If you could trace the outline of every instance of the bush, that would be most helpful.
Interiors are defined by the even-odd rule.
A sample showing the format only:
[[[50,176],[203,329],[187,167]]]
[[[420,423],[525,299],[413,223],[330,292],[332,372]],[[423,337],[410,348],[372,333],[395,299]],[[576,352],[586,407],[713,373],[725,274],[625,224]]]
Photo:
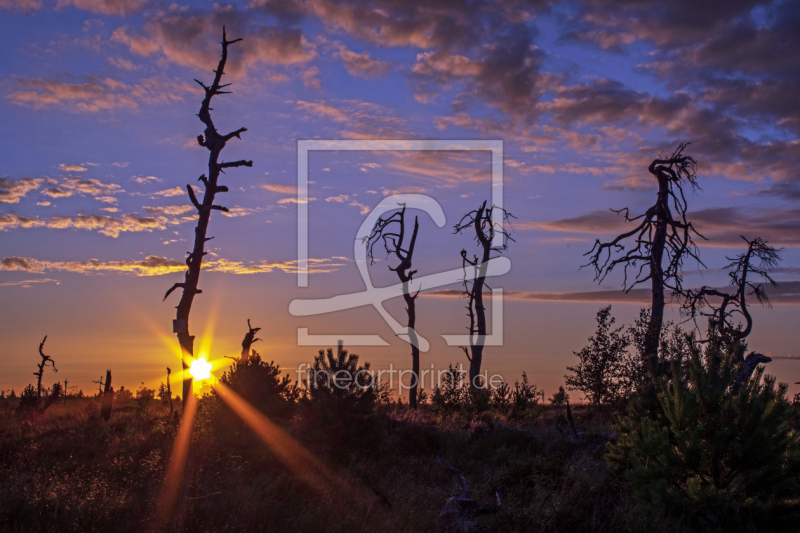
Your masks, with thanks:
[[[637,372],[637,363],[627,349],[631,343],[629,335],[622,332],[623,328],[612,329],[616,319],[610,316],[611,305],[599,310],[597,314],[597,329],[595,335],[589,338],[590,344],[575,354],[580,360],[577,366],[566,368],[575,375],[565,375],[565,382],[569,390],[577,390],[583,392],[591,403],[596,406],[618,403],[633,391]]]
[[[234,361],[227,372],[223,373],[220,381],[229,387],[244,399],[262,412],[269,415],[288,415],[299,394],[296,385],[292,384],[288,375],[281,376],[280,367],[273,362],[264,362],[259,353],[253,350],[251,354]],[[167,400],[169,396],[165,393]]]
[[[558,392],[554,393],[549,401],[552,406],[557,407],[563,406],[567,405],[569,399],[569,395],[565,390],[563,386],[559,386]]]
[[[689,357],[683,366],[679,360],[673,360],[669,377],[652,376],[657,390],[655,407],[645,391],[634,398],[625,417],[618,420],[619,441],[609,447],[607,458],[610,468],[624,472],[638,498],[663,505],[677,505],[696,524],[712,530],[791,530],[800,516],[800,440],[791,427],[792,411],[786,396],[787,385],[776,386],[774,377],[763,377],[763,369],[758,369],[749,381],[739,386],[735,380],[742,367],[744,345],[722,347],[718,340],[712,340],[703,352],[693,343],[689,343]]]

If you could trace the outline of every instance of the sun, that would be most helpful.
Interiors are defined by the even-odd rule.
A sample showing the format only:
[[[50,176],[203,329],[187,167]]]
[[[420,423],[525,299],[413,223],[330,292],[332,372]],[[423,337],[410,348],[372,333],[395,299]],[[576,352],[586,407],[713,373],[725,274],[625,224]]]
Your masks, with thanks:
[[[194,379],[198,381],[205,380],[211,378],[212,364],[208,362],[205,358],[201,358],[193,361],[190,368],[189,372]]]

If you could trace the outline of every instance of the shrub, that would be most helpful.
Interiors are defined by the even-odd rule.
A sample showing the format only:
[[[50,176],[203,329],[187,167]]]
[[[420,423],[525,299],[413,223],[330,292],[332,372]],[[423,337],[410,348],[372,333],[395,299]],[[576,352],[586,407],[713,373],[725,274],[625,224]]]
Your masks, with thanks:
[[[259,353],[253,350],[251,354],[234,361],[227,372],[223,373],[220,381],[226,385],[259,410],[270,415],[287,415],[300,394],[296,385],[292,384],[288,375],[281,376],[280,367],[273,362],[263,361]],[[169,396],[165,393],[167,400]]]
[[[763,377],[763,368],[757,370],[750,380],[738,386],[735,379],[742,368],[744,345],[722,347],[720,341],[711,339],[704,352],[692,342],[684,369],[679,360],[673,360],[669,377],[651,376],[657,388],[655,407],[644,390],[631,402],[627,415],[617,421],[618,442],[608,447],[607,460],[611,468],[624,471],[638,498],[662,505],[677,505],[695,523],[711,530],[787,530],[800,515],[800,440],[791,427],[792,412],[786,397],[787,385],[776,386],[774,377]]]
[[[568,403],[569,397],[563,386],[559,386],[558,392],[553,394],[549,401],[551,405],[557,407],[564,406]]]
[[[612,329],[616,319],[610,316],[611,305],[599,310],[597,314],[597,329],[595,335],[589,338],[590,344],[575,354],[580,360],[577,366],[566,368],[575,375],[565,375],[567,389],[581,391],[594,406],[617,403],[631,393],[634,387],[632,376],[636,371],[637,364],[627,350],[631,342],[629,336],[622,332],[623,328]]]
[[[466,378],[467,372],[460,368],[456,367],[451,362],[447,371],[439,373],[440,383],[435,387],[431,396],[431,404],[433,408],[439,411],[453,411],[461,408],[464,403],[467,392],[467,390],[464,384]]]
[[[138,411],[144,411],[150,403],[155,397],[155,392],[154,390],[144,386],[144,383],[142,383],[135,396]]]

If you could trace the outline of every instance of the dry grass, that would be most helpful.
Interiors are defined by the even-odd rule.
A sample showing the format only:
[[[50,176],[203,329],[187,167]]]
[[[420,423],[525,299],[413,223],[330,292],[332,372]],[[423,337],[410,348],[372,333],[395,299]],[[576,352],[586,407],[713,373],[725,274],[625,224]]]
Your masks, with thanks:
[[[679,531],[676,518],[655,513],[633,500],[627,486],[606,474],[602,446],[575,445],[562,435],[553,419],[563,416],[559,410],[541,409],[513,422],[495,413],[441,415],[429,411],[411,412],[396,405],[370,417],[334,420],[305,410],[280,424],[329,468],[352,491],[325,498],[297,479],[245,425],[214,399],[207,398],[200,402],[180,501],[166,530],[183,532],[228,531],[331,532],[342,531],[409,532],[435,531],[434,522],[446,499],[459,491],[456,476],[435,462],[438,456],[462,471],[471,485],[473,497],[491,505],[499,493],[502,503],[498,513],[477,519],[484,530],[502,532]],[[66,405],[56,405],[38,420],[19,420],[7,404],[0,406],[0,530],[12,532],[154,531],[153,516],[176,433],[165,406],[153,402],[144,412],[131,405],[116,408],[108,424],[98,417],[99,406],[91,400],[74,400]],[[599,431],[608,429],[608,421],[576,409],[576,423],[580,429]]]

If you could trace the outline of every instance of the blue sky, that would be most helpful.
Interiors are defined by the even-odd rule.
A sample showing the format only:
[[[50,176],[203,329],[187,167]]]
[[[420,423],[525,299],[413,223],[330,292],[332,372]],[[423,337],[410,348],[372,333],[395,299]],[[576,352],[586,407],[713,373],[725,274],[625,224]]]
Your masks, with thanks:
[[[393,191],[431,194],[444,207],[449,226],[441,229],[422,216],[417,261],[421,274],[458,266],[460,249],[474,246],[468,237],[451,235],[451,223],[489,196],[489,154],[313,153],[310,164],[310,256],[321,260],[307,290],[295,284],[296,234],[296,144],[298,139],[496,139],[504,141],[505,207],[517,217],[509,253],[513,271],[494,285],[524,295],[506,301],[506,345],[486,351],[486,366],[513,381],[524,371],[547,391],[555,390],[594,326],[593,316],[605,300],[576,294],[570,303],[532,300],[530,293],[576,293],[621,287],[613,276],[598,288],[590,271],[578,269],[595,238],[619,228],[606,209],[626,206],[639,213],[653,202],[656,184],[646,169],[652,159],[689,140],[702,190],[690,197],[690,217],[709,241],[700,248],[709,273],[687,275],[687,284],[725,284],[717,269],[742,249],[739,234],[763,238],[785,249],[779,281],[797,281],[800,237],[800,111],[795,98],[800,80],[796,5],[788,2],[738,2],[698,7],[688,2],[474,2],[437,2],[297,0],[178,4],[139,0],[2,0],[0,77],[3,141],[0,145],[0,293],[3,299],[0,357],[6,362],[0,389],[21,388],[29,379],[43,335],[64,376],[88,391],[91,379],[110,366],[126,387],[159,381],[164,366],[176,366],[171,323],[174,302],[160,303],[165,290],[181,278],[181,265],[195,225],[184,187],[206,171],[207,152],[193,140],[202,130],[196,115],[202,93],[192,79],[209,82],[218,58],[222,24],[243,42],[231,46],[228,72],[234,94],[215,98],[213,116],[221,132],[249,128],[223,151],[223,160],[253,159],[253,168],[232,169],[221,179],[231,190],[221,199],[234,216],[212,215],[209,262],[192,314],[192,332],[212,338],[215,357],[236,352],[248,318],[264,328],[261,353],[289,368],[312,358],[317,348],[296,346],[297,326],[323,333],[390,333],[374,311],[363,309],[307,320],[288,315],[290,300],[362,288],[352,260],[352,243],[365,212]],[[777,357],[767,369],[785,381],[797,382],[797,298],[785,289],[773,309],[758,310],[750,347]],[[459,332],[466,326],[462,299],[422,295],[418,305],[423,332],[434,344],[422,361],[442,365],[462,359],[461,351],[444,345],[438,335]],[[407,345],[394,339],[391,347],[355,350],[377,367],[408,364]],[[642,302],[615,302],[617,322],[630,323]],[[383,262],[371,267],[379,284],[394,281]],[[402,318],[400,301],[388,307]]]

